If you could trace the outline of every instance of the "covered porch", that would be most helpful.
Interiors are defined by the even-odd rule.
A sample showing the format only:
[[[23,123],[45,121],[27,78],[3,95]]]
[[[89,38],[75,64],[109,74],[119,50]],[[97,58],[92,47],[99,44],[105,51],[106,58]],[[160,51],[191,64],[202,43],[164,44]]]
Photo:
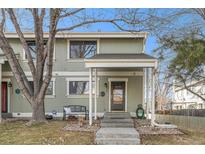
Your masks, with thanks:
[[[98,54],[88,59],[85,59],[85,67],[90,69],[89,70],[89,124],[92,125],[93,121],[93,116],[94,114],[94,119],[97,119],[97,108],[98,102],[97,95],[98,97],[97,88],[97,80],[100,73],[99,72],[104,69],[109,70],[132,70],[134,73],[134,70],[142,70],[143,84],[142,88],[143,94],[142,93],[143,99],[143,106],[145,110],[146,116],[148,119],[149,109],[151,110],[151,120],[152,124],[154,124],[155,118],[155,80],[157,65],[157,61],[158,60],[153,57],[143,53],[138,53],[140,54]],[[127,92],[127,79],[119,76],[116,76],[118,77],[108,79],[109,85],[108,89],[109,91],[109,112],[112,112],[111,106],[112,107],[110,100],[112,99],[110,97],[111,89],[113,89],[112,85],[112,81],[118,81],[118,83],[122,82],[126,83],[121,85],[125,87],[125,95],[124,102],[125,100],[124,112],[128,112],[127,107],[127,100],[129,96],[129,95],[126,94]],[[94,86],[96,87],[93,87],[93,81],[95,82]],[[93,91],[95,88],[95,92],[93,96]],[[117,109],[117,106],[115,106],[115,109]],[[119,105],[118,108],[120,107]]]

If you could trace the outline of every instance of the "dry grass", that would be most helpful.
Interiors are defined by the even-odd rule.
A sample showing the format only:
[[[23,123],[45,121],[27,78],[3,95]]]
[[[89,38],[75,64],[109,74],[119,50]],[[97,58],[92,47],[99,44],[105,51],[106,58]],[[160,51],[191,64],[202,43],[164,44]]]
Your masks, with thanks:
[[[13,144],[22,145],[32,145],[39,144],[37,145],[48,144],[57,145],[61,144],[66,145],[75,145],[79,144],[83,145],[94,144],[94,133],[92,132],[65,131],[62,129],[67,125],[67,121],[51,121],[47,124],[41,124],[29,127],[24,124],[28,121],[16,121],[14,122],[7,122],[3,124],[0,124],[0,144],[9,145]],[[141,135],[141,143],[144,144],[165,145],[169,145],[196,144],[205,144],[205,132],[183,131],[186,134],[182,135]]]
[[[55,144],[60,145],[58,144],[68,145],[72,145],[81,144],[85,145],[94,143],[94,133],[90,132],[80,132],[64,131],[62,128],[66,126],[67,122],[63,121],[51,121],[47,124],[39,124],[31,127],[25,126],[26,121],[17,121],[13,122],[7,122],[3,124],[0,124],[0,144],[8,145],[12,144],[23,145],[21,144],[30,145]]]
[[[205,143],[205,132],[198,132],[191,130],[180,130],[185,133],[183,134],[185,135],[147,135],[141,136],[141,142],[142,144],[155,145],[204,145]]]

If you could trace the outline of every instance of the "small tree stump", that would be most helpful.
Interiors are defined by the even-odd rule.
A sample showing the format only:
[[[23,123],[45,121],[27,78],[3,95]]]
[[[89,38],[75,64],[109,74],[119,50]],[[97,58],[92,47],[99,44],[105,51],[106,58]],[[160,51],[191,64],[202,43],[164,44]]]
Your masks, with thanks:
[[[80,115],[79,117],[78,115],[78,122],[80,127],[83,127],[85,119],[84,116]]]

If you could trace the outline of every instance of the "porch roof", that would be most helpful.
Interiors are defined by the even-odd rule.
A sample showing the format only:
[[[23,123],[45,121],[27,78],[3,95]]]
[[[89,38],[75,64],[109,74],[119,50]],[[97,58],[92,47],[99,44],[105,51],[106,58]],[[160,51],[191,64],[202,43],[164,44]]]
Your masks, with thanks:
[[[139,53],[137,54],[98,54],[90,58],[84,60],[85,62],[85,67],[90,68],[119,68],[138,67],[142,68],[149,67],[157,67],[157,59],[147,54],[143,53]]]

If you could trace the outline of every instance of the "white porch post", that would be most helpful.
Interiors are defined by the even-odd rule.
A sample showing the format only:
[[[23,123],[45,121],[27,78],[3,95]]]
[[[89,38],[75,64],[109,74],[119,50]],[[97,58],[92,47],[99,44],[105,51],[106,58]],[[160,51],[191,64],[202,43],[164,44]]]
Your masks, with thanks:
[[[95,78],[95,92],[94,101],[95,105],[94,112],[94,118],[96,121],[97,117],[97,68],[95,68],[94,76]]]
[[[1,100],[2,102],[1,95],[2,92],[1,91],[2,77],[2,64],[0,62],[0,124],[2,121],[2,115],[1,111],[2,111],[1,107],[2,103]]]
[[[146,85],[145,90],[145,94],[146,94],[145,96],[146,100],[145,98],[146,104],[146,119],[149,119],[149,68],[145,68],[145,85]]]
[[[152,101],[151,112],[151,122],[152,126],[154,126],[155,118],[155,68],[152,68],[151,77],[152,75],[152,86],[151,84],[152,88],[152,93],[151,97]]]
[[[92,68],[89,68],[89,125],[92,125]]]

